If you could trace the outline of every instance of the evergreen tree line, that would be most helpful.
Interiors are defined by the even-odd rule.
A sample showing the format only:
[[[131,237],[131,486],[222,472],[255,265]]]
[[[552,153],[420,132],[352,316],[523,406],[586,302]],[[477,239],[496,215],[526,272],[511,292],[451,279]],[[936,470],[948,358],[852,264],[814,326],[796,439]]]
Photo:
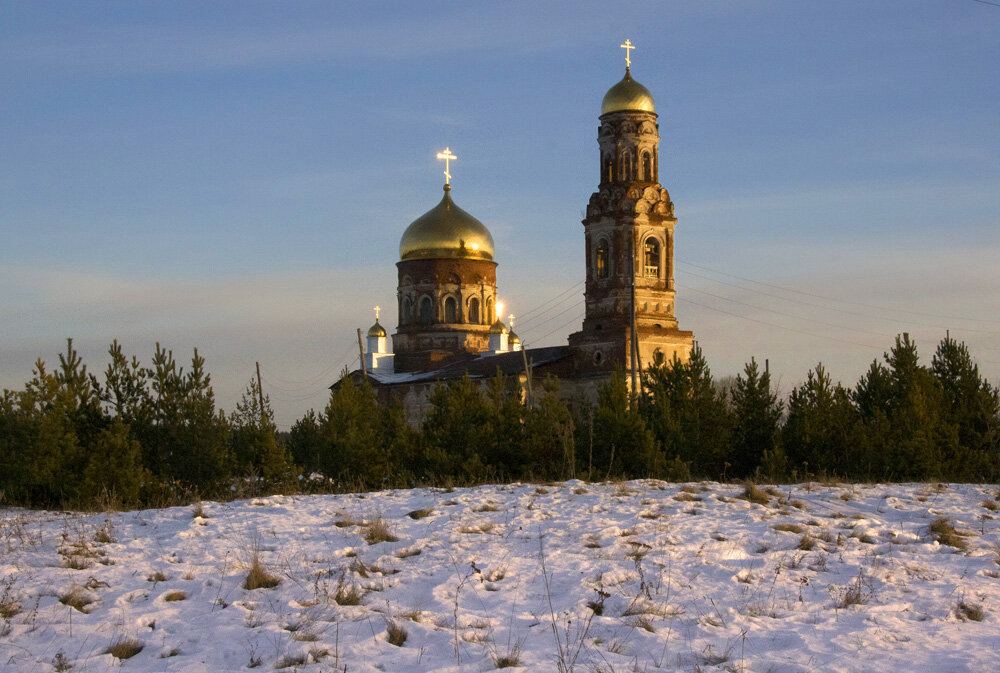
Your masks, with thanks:
[[[269,401],[251,381],[233,413],[217,411],[208,373],[196,349],[187,372],[158,344],[148,368],[113,343],[103,381],[88,372],[70,343],[51,373],[40,359],[22,391],[4,391],[0,404],[0,490],[8,503],[38,506],[92,506],[104,498],[130,505],[160,505],[197,497],[224,497],[260,491],[345,490],[522,479],[699,478],[782,481],[807,479],[996,481],[1000,456],[1000,401],[997,390],[982,378],[965,345],[947,337],[939,345],[929,366],[920,363],[915,344],[905,335],[849,389],[834,381],[820,364],[783,400],[754,359],[730,383],[715,382],[700,347],[686,361],[658,362],[643,373],[640,393],[631,395],[622,371],[599,387],[596,404],[566,403],[555,379],[546,380],[525,405],[517,380],[499,375],[481,384],[467,377],[435,386],[428,412],[420,427],[409,426],[400,403],[380,404],[370,385],[343,378],[320,413],[309,411],[286,433],[277,433]]]
[[[256,381],[251,382],[231,415],[217,409],[205,361],[195,349],[188,371],[179,365],[171,352],[157,345],[149,367],[143,366],[136,357],[128,358],[116,340],[109,348],[110,361],[101,381],[83,364],[70,339],[57,367],[51,371],[41,359],[36,362],[31,380],[19,391],[4,390],[0,403],[0,496],[7,505],[87,507],[100,504],[159,505],[189,500],[201,493],[220,496],[239,485],[242,493],[265,484],[278,487],[291,481],[295,473],[285,447],[278,443],[269,398],[259,395]]]

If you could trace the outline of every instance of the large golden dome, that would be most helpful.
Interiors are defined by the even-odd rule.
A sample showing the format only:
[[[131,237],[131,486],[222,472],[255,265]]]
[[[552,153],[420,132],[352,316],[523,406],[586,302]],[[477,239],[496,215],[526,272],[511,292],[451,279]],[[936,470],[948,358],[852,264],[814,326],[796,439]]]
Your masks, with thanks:
[[[601,114],[619,111],[643,111],[655,113],[655,106],[653,97],[647,88],[632,79],[629,68],[627,68],[623,79],[610,88],[603,99]]]
[[[410,224],[401,237],[399,252],[401,260],[429,258],[456,257],[492,260],[494,255],[494,242],[488,229],[478,220],[462,209],[455,205],[450,196],[450,185],[445,185],[443,197],[439,204]]]

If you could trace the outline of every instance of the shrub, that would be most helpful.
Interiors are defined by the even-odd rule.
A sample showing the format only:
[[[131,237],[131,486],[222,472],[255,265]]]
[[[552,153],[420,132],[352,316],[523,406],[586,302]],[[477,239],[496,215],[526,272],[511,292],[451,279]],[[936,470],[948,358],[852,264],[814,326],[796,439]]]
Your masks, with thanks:
[[[186,600],[187,596],[185,592],[180,590],[175,590],[169,592],[164,595],[164,601],[170,602],[174,602]]]

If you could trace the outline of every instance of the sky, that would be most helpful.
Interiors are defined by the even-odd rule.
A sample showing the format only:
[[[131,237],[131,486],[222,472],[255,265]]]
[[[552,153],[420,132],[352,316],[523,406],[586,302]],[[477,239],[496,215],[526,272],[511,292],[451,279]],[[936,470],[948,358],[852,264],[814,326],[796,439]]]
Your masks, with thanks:
[[[751,357],[764,361],[785,393],[819,362],[850,386],[902,331],[911,333],[927,363],[946,330],[968,344],[987,378],[1000,379],[1000,6],[977,0],[842,1],[558,2],[14,2],[0,0],[0,388],[22,388],[37,357],[54,364],[70,336],[92,371],[103,371],[112,339],[147,363],[158,342],[187,364],[195,347],[206,358],[220,406],[232,410],[259,363],[279,426],[286,429],[309,408],[321,409],[341,369],[357,366],[356,329],[370,326],[375,304],[390,308],[382,317],[393,331],[399,237],[410,222],[439,202],[443,167],[434,155],[447,146],[459,157],[451,166],[454,200],[488,226],[495,240],[499,290],[527,347],[562,344],[583,319],[583,211],[599,180],[597,129],[602,96],[624,73],[624,39],[633,41],[632,74],[654,94],[660,126],[660,178],[675,203],[677,314],[681,328],[693,330],[717,378],[736,374]]]

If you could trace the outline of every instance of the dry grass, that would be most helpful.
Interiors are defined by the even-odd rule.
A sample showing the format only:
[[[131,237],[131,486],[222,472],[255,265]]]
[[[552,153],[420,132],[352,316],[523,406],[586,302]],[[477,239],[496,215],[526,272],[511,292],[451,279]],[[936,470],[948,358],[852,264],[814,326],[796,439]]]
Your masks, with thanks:
[[[964,621],[967,620],[980,622],[983,620],[984,614],[981,607],[968,603],[964,601],[960,601],[955,608],[956,615]]]
[[[396,557],[400,559],[404,559],[420,555],[422,553],[422,549],[419,547],[408,547],[410,548],[401,549],[396,553]]]
[[[186,600],[187,596],[186,592],[179,590],[174,590],[165,594],[163,598],[165,602],[174,602]]]
[[[798,534],[802,534],[805,529],[800,525],[795,524],[791,523],[781,523],[771,527],[775,530],[783,532],[788,532]]]
[[[742,494],[738,498],[743,499],[755,504],[766,505],[769,503],[770,499],[767,493],[759,488],[754,483],[747,483]]]
[[[208,518],[205,513],[203,505],[200,501],[193,506],[192,513],[192,518]]]
[[[962,551],[966,548],[966,542],[947,518],[941,518],[937,519],[929,525],[929,532],[932,536],[939,544],[951,546]]]
[[[458,528],[458,532],[465,534],[479,534],[491,532],[495,527],[493,523],[489,522],[486,522],[481,524],[475,525],[465,526]]]
[[[810,551],[815,548],[817,543],[816,539],[807,533],[808,534],[803,535],[798,544],[797,547],[800,550],[806,551]]]
[[[380,517],[364,525],[366,530],[364,537],[365,541],[370,545],[377,544],[383,542],[393,542],[398,541],[398,537],[394,535],[388,523]]]
[[[147,581],[152,582],[164,582],[168,579],[166,575],[161,571],[155,571],[146,576]]]
[[[354,606],[361,605],[364,594],[358,587],[353,584],[346,584],[342,576],[338,583],[334,596],[334,600],[338,605],[345,606]]]
[[[269,572],[261,562],[258,553],[254,552],[251,557],[251,565],[244,582],[243,587],[248,590],[253,590],[262,588],[267,589],[273,588],[280,584],[280,578]]]
[[[417,520],[429,517],[433,512],[433,508],[423,508],[406,513],[408,517],[414,520]]]
[[[398,623],[394,620],[387,620],[386,639],[389,644],[400,647],[406,642],[408,635],[407,631]]]
[[[278,669],[289,668],[301,666],[305,664],[307,660],[306,654],[285,655],[275,663],[275,668]]]
[[[81,586],[75,586],[63,594],[59,598],[59,602],[82,612],[86,613],[88,608],[94,601]]]
[[[502,668],[517,667],[521,666],[520,649],[520,643],[515,643],[506,653],[494,652],[491,656],[494,666],[498,669]]]
[[[1000,507],[996,501],[989,499],[985,499],[979,504],[984,508],[988,510],[996,512],[996,511],[1000,510]]]
[[[141,652],[144,646],[142,642],[137,639],[124,636],[120,636],[113,641],[104,652],[120,660],[128,659]]]
[[[350,515],[344,515],[338,520],[334,522],[334,525],[339,528],[343,528],[362,525],[364,523],[361,521],[356,519]]]
[[[473,508],[473,511],[477,513],[490,512],[496,512],[501,511],[501,508],[492,502],[488,502]]]

